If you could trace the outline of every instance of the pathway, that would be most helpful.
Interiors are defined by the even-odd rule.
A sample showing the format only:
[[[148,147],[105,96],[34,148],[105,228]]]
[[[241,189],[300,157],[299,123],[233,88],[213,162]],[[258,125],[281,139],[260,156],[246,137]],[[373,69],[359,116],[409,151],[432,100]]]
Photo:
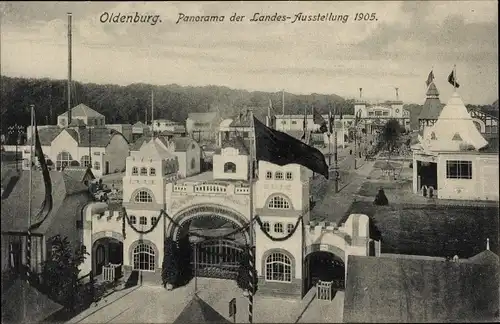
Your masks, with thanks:
[[[297,323],[311,323],[318,322],[318,319],[322,319],[322,321],[330,323],[343,323],[344,291],[338,291],[332,302],[330,301],[319,300],[315,298],[311,303],[302,316],[298,319]]]

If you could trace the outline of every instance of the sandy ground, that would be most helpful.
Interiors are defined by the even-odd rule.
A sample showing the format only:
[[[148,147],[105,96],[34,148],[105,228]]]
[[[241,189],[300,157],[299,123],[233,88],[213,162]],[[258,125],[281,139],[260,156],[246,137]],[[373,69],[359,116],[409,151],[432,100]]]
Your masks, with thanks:
[[[166,291],[162,286],[139,286],[116,292],[94,305],[71,320],[67,323],[172,323],[182,311],[193,296],[194,288],[192,281],[190,284],[172,291]],[[342,322],[343,300],[343,293],[338,293],[333,301],[322,301],[314,299],[309,305],[299,300],[267,297],[257,295],[254,300],[254,322],[259,323],[265,322],[272,323],[319,322],[325,323]],[[236,285],[234,281],[216,279],[200,278],[198,282],[198,295],[222,315],[232,321],[228,313],[228,304],[232,297],[236,298],[237,311],[236,318],[236,323],[248,323],[248,302]]]

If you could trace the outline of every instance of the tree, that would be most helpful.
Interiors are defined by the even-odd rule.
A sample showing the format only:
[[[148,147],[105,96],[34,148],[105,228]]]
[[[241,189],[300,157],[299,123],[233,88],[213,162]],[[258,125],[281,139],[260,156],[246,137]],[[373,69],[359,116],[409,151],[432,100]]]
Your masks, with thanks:
[[[57,302],[73,310],[77,304],[84,299],[82,285],[78,280],[80,270],[79,267],[85,260],[87,254],[84,245],[80,246],[73,251],[70,243],[67,237],[63,237],[57,235],[50,238],[48,242],[51,248],[50,253],[50,257],[42,263],[42,286],[44,291],[53,299]]]
[[[398,121],[399,120],[394,119],[390,119],[384,126],[381,133],[381,140],[385,148],[389,154],[389,159],[394,151],[396,150],[399,144],[400,136],[402,132],[401,126]]]
[[[179,275],[179,267],[178,253],[176,244],[171,237],[166,237],[164,244],[164,255],[162,267],[162,281],[164,286],[168,286],[167,287],[170,291],[177,282]]]
[[[250,290],[250,284],[251,280],[250,276],[250,272],[252,270],[254,282],[253,280],[254,294],[257,289],[257,273],[255,268],[250,268],[250,255],[247,247],[243,252],[240,261],[240,263],[236,280],[238,287],[247,292]]]
[[[389,204],[387,203],[389,203],[384,191],[383,188],[380,188],[375,198],[374,203],[375,205],[384,206]]]

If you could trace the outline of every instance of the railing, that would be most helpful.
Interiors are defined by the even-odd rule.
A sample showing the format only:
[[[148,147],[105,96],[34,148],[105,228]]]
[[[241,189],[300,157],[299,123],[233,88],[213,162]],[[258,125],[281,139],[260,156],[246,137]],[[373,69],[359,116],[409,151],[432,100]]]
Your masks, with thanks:
[[[194,192],[197,193],[202,193],[200,192],[207,193],[224,193],[228,190],[227,189],[225,186],[210,184],[201,184],[203,185],[198,185],[194,187]]]
[[[107,282],[111,282],[114,281],[120,277],[121,277],[121,264],[110,264],[107,266],[103,266],[103,281]]]
[[[326,300],[331,301],[333,298],[333,285],[332,287],[333,282],[328,282],[319,280],[317,284],[317,299],[320,300]]]
[[[249,194],[250,192],[250,188],[246,187],[236,187],[235,190],[235,194]]]

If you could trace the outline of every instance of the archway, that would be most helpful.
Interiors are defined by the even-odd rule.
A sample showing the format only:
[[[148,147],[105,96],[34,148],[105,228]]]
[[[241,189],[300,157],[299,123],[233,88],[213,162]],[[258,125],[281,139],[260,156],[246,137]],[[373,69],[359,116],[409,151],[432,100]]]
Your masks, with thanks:
[[[305,266],[306,276],[304,276],[304,293],[306,293],[317,284],[319,280],[324,281],[333,282],[333,286],[335,290],[344,290],[345,284],[345,263],[341,257],[329,251],[313,251],[305,257]]]
[[[95,238],[92,248],[92,269],[93,273],[97,276],[102,274],[102,270],[103,266],[110,264],[123,264],[123,242],[113,237],[101,237],[96,239]]]

